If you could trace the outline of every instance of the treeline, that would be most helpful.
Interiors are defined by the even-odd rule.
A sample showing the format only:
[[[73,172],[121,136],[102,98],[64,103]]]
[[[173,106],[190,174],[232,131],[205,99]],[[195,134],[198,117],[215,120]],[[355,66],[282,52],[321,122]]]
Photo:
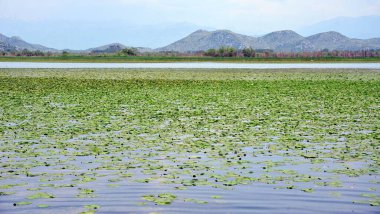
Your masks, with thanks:
[[[38,50],[36,50],[32,51],[27,49],[24,49],[20,51],[13,50],[11,51],[0,51],[0,55],[3,56],[53,56],[54,54],[50,52],[45,52]]]
[[[115,48],[111,46],[111,47],[105,50],[94,50],[87,54],[92,55],[110,55],[127,56],[138,56],[140,53],[137,48],[132,48],[134,47],[128,48],[124,48],[120,50],[119,48]]]
[[[250,48],[245,48],[241,50],[238,50],[232,47],[222,47],[218,49],[211,49],[207,50],[204,54],[205,56],[220,57],[256,57],[256,52],[254,49]],[[259,49],[258,52],[260,51]],[[269,49],[268,52],[270,51]]]
[[[135,48],[126,48],[113,52],[91,51],[93,52],[72,53],[67,51],[57,52],[43,52],[39,50],[31,51],[26,49],[19,51],[0,51],[0,56],[24,56],[31,57],[35,56],[48,57],[53,56],[58,57],[81,56],[122,56],[120,57],[137,56],[162,57],[215,57],[255,58],[295,58],[367,58],[380,57],[380,49],[376,50],[343,51],[325,49],[320,51],[308,52],[274,52],[273,50],[265,49],[260,49],[246,48],[239,50],[232,47],[222,47],[218,49],[210,49],[206,51],[202,51],[182,53],[172,51],[154,52],[140,52]]]
[[[218,49],[209,49],[203,53],[204,56],[217,57],[239,57],[262,58],[332,58],[336,57],[343,58],[359,58],[376,57],[380,57],[380,50],[369,50],[349,51],[331,50],[325,49],[321,51],[307,52],[274,52],[273,50],[265,49],[261,49],[257,50],[250,48],[245,48],[241,50],[236,49],[232,47],[222,47]]]

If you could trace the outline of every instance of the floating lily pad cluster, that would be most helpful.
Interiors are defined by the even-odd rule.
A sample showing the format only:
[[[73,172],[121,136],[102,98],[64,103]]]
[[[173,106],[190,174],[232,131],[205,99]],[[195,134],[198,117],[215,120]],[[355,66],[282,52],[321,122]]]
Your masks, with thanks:
[[[213,188],[219,191],[235,191],[236,187],[258,183],[272,185],[275,191],[297,191],[301,194],[311,194],[330,188],[339,194],[339,189],[347,188],[347,178],[363,178],[375,180],[379,176],[380,152],[379,136],[380,132],[380,73],[368,71],[311,72],[294,71],[282,72],[216,71],[129,71],[107,70],[103,71],[81,70],[56,71],[44,70],[28,72],[24,70],[0,70],[0,202],[13,197],[14,210],[23,205],[53,210],[62,193],[67,198],[83,202],[81,206],[85,214],[108,208],[102,203],[92,205],[91,201],[107,198],[107,192],[119,190],[128,191],[129,184],[165,187],[169,191],[159,191],[140,193],[135,196],[142,206],[190,203],[206,206],[216,200],[229,200],[212,192]],[[363,203],[375,206],[379,205],[378,182],[365,182],[369,187],[368,192],[356,192],[358,199],[354,204]],[[199,187],[210,188],[209,198],[188,197],[185,193],[194,192]],[[29,77],[32,73],[38,77]]]

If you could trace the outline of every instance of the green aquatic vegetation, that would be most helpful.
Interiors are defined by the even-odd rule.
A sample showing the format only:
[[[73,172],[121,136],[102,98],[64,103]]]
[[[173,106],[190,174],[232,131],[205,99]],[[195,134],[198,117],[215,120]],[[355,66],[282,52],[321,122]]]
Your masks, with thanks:
[[[328,182],[328,186],[335,187],[342,187],[343,185],[341,181],[330,181],[332,182]]]
[[[134,180],[135,182],[144,183],[149,183],[151,179],[152,178],[148,178],[144,179],[140,179]]]
[[[341,181],[337,180],[333,181],[329,181],[331,182],[326,181],[324,182],[315,182],[317,185],[322,186],[337,187],[341,187],[343,186]]]
[[[28,205],[32,204],[32,202],[25,201],[21,201],[21,202],[14,203],[13,205],[15,206],[19,206]]]
[[[91,205],[86,205],[83,207],[89,210],[86,212],[91,211],[89,212],[94,211],[95,211],[99,210],[101,206],[96,204],[89,204]]]
[[[0,189],[9,189],[15,187],[24,186],[28,184],[26,183],[17,183],[15,184],[8,184],[0,185]]]
[[[357,201],[353,201],[353,203],[365,204],[369,204],[371,206],[380,206],[380,197],[376,196],[377,197],[370,197],[374,199],[369,200],[363,200]]]
[[[53,184],[41,184],[38,186],[43,187],[55,187],[55,185]]]
[[[134,173],[122,173],[118,175],[122,178],[128,178],[133,177]]]
[[[218,191],[239,191],[241,185],[250,185],[257,182],[272,189],[273,185],[283,187],[283,191],[295,189],[305,192],[312,192],[315,184],[320,185],[322,189],[349,188],[347,177],[361,180],[363,175],[373,180],[364,189],[376,188],[379,183],[375,178],[379,173],[379,147],[378,140],[380,75],[378,71],[335,70],[331,71],[301,70],[278,71],[226,70],[167,70],[162,69],[145,71],[116,69],[95,70],[89,69],[55,70],[16,70],[0,69],[0,175],[2,192],[17,192],[13,197],[18,198],[24,190],[35,191],[48,189],[52,194],[68,192],[74,187],[78,188],[77,198],[96,198],[94,189],[100,190],[99,201],[116,190],[125,191],[130,184],[144,188],[158,185],[163,188],[175,191],[177,197],[186,201],[183,196],[200,189],[211,189],[210,194],[225,194]],[[146,195],[149,206],[156,202],[166,204],[174,198],[168,196]],[[191,203],[199,199],[186,199]],[[26,182],[22,185],[8,184]]]
[[[88,211],[84,211],[79,214],[94,214],[95,212],[95,210],[86,210]]]
[[[361,194],[360,195],[360,196],[365,197],[375,198],[378,197],[376,194],[372,194],[365,193]]]
[[[96,179],[95,177],[83,176],[82,177],[72,180],[75,181],[78,183],[86,183],[95,181]]]
[[[36,187],[34,188],[29,188],[26,190],[31,191],[38,191],[42,189],[40,187]]]
[[[285,186],[275,187],[275,189],[296,189],[296,186],[292,185],[287,185],[289,186]]]
[[[379,197],[374,200],[370,200],[369,203],[371,206],[380,206],[380,198]]]
[[[54,195],[43,192],[38,192],[40,193],[36,193],[32,195],[30,195],[26,198],[31,199],[38,199],[45,198],[43,199],[55,198],[55,196]]]
[[[47,208],[50,206],[46,204],[38,204],[37,207],[40,208]]]
[[[172,203],[177,197],[176,195],[169,193],[161,193],[156,196],[154,195],[146,195],[142,196],[143,199],[150,202],[154,202],[157,205],[168,205]]]
[[[12,195],[16,193],[14,192],[0,192],[0,196]]]
[[[54,188],[67,188],[76,187],[76,184],[63,184],[59,185],[54,185]]]
[[[108,179],[108,182],[119,182],[123,180],[124,179],[116,178],[111,178],[113,179]]]
[[[174,189],[179,190],[187,190],[188,188],[184,186],[176,186],[178,187],[174,187]]]
[[[196,199],[190,198],[186,198],[185,197],[184,202],[190,202],[198,204],[208,204],[208,202],[203,200]]]
[[[91,189],[82,188],[78,188],[79,192],[76,196],[78,198],[91,198],[98,197],[94,194],[95,190]]]
[[[355,169],[349,168],[345,168],[347,169],[338,169],[332,170],[330,171],[338,174],[344,174],[349,176],[350,177],[356,177],[367,174],[371,173],[371,170],[368,168]]]
[[[303,188],[302,191],[305,192],[309,193],[314,192],[314,189],[312,188]]]

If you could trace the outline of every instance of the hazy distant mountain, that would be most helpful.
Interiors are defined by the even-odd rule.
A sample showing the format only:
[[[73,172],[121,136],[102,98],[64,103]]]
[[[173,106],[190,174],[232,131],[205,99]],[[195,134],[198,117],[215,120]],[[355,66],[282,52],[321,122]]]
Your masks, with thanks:
[[[0,18],[0,32],[9,35],[18,35],[31,41],[38,42],[42,41],[45,45],[59,49],[80,49],[84,50],[90,48],[98,46],[101,44],[108,44],[117,41],[123,44],[138,47],[147,47],[156,48],[161,47],[182,38],[198,29],[206,27],[184,22],[155,24],[140,24],[133,22],[111,20],[97,21],[79,20],[73,21],[44,20],[36,21],[10,20],[4,20]]]
[[[261,37],[258,37],[254,39],[252,44],[250,44],[250,46],[256,49],[270,49],[280,51],[288,51],[292,50],[293,47],[302,40],[305,38],[295,32],[290,30],[285,30],[283,31],[278,31],[267,34]]]
[[[27,42],[16,36],[10,37],[8,37],[2,34],[0,34],[0,51],[12,52],[13,51],[21,51],[25,49],[32,51],[34,51],[38,50],[44,52],[62,52],[59,50],[55,49],[36,44],[31,44]],[[102,46],[85,50],[75,50],[65,49],[62,51],[67,51],[73,53],[88,53],[92,52],[99,53],[116,53],[122,50],[123,49],[129,47],[119,43],[113,43],[106,45]],[[153,51],[152,49],[143,47],[134,47],[140,52],[149,52]]]
[[[334,50],[355,50],[376,49],[380,49],[380,39],[363,39],[365,40],[357,39],[351,39],[339,33],[332,31],[329,32],[321,33],[310,36],[301,41],[298,45],[294,47],[294,51],[312,51],[325,49]]]
[[[373,38],[380,37],[380,21],[380,16],[363,16],[359,17],[340,17],[328,20],[299,29],[298,32],[304,35],[311,35],[322,32],[335,31],[339,32],[351,38],[368,39]]]
[[[369,39],[365,40],[355,39],[351,39],[337,32],[332,31],[313,35],[308,37],[303,37],[295,32],[289,30],[272,32],[261,37],[252,37],[239,34],[226,30],[210,31],[199,30],[180,40],[162,48],[156,49],[158,51],[170,51],[187,52],[205,50],[212,48],[219,48],[223,46],[229,47],[233,47],[237,49],[241,49],[245,47],[251,47],[255,49],[270,49],[276,51],[292,52],[307,51],[319,51],[324,49],[335,50],[351,50],[374,49],[380,49],[380,39]]]
[[[110,44],[94,48],[87,49],[86,51],[90,52],[105,53],[115,53],[120,51],[125,48],[127,47],[119,43],[113,43],[111,44]]]
[[[182,39],[167,46],[162,48],[156,49],[158,51],[174,51],[183,52],[192,51],[207,50],[213,48],[218,48],[222,46],[226,46],[233,47],[239,49],[250,46],[253,42],[254,38],[252,37],[234,33],[228,30],[219,30],[210,32],[203,30],[199,30]]]
[[[16,36],[10,37],[0,34],[0,51],[20,51],[24,49],[31,50],[29,51],[34,51],[38,50],[46,52],[49,51],[54,52],[58,51],[55,49],[46,47],[41,45],[35,44],[31,44],[26,42],[20,38]]]
[[[228,47],[233,47],[237,49],[242,49],[246,47],[251,47],[254,49],[270,49],[275,51],[290,52],[313,51],[319,51],[324,49],[335,50],[352,50],[375,49],[380,49],[380,38],[364,39],[352,39],[337,32],[331,31],[317,34],[307,37],[303,37],[295,32],[288,30],[273,32],[260,37],[252,37],[240,34],[227,30],[220,30],[212,31],[198,30],[183,38],[167,46],[153,50],[149,48],[137,47],[139,52],[168,51],[186,52],[205,51],[212,48],[217,49],[223,46]],[[60,50],[55,49],[36,44],[31,44],[18,37],[8,37],[0,34],[0,51],[19,51],[26,49],[33,51],[38,50],[45,52],[60,52]],[[114,43],[102,46],[83,50],[71,50],[65,49],[66,51],[74,53],[116,53],[127,47],[132,47],[117,43]]]
[[[116,53],[126,48],[131,48],[119,43],[113,43],[111,44],[110,44],[94,48],[88,49],[87,48],[86,52],[101,53]],[[153,50],[149,48],[139,47],[135,47],[138,51],[142,53],[143,52],[150,52]]]

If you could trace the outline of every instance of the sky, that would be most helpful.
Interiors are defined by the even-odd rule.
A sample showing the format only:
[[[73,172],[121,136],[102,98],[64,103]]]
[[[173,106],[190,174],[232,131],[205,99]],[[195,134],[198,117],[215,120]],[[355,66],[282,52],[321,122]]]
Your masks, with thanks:
[[[19,33],[26,40],[25,36],[33,30],[22,32],[28,25],[34,28],[42,28],[44,37],[48,37],[49,31],[54,32],[61,26],[66,24],[65,28],[73,33],[81,30],[75,28],[76,25],[81,26],[84,32],[91,25],[95,28],[105,28],[109,31],[118,31],[117,27],[140,29],[139,33],[146,33],[141,28],[154,26],[168,28],[178,25],[187,25],[192,30],[196,28],[215,29],[228,29],[240,33],[251,35],[261,35],[275,30],[298,29],[326,20],[342,16],[357,17],[361,16],[380,15],[380,0],[0,0],[0,33],[9,34]],[[128,35],[123,41],[132,43],[137,39],[128,39]],[[70,36],[61,32],[62,40]],[[127,34],[132,38],[131,33],[119,31]],[[106,27],[114,24],[114,29]],[[69,47],[71,38],[66,43]],[[100,39],[99,43],[108,41]],[[60,47],[66,44],[55,44]],[[31,40],[39,40],[35,36]],[[141,41],[136,43],[143,45]],[[92,32],[90,28],[87,32]]]

